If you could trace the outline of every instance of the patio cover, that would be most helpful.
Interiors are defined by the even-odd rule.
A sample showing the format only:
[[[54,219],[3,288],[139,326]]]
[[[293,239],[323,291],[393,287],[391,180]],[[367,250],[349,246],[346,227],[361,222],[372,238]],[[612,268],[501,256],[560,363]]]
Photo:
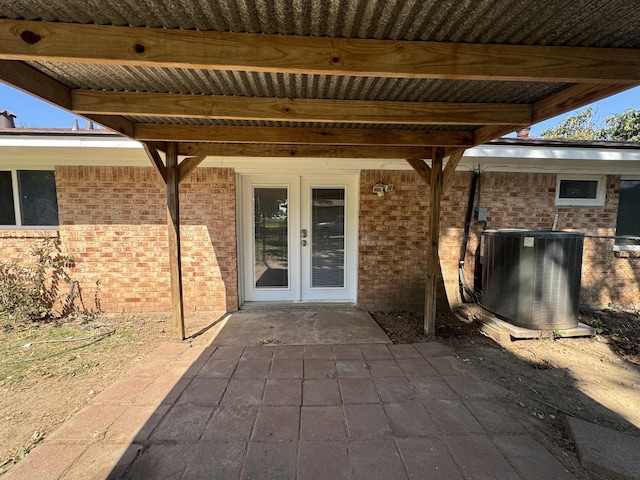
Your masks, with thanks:
[[[194,0],[187,2],[167,0],[0,0],[0,80],[145,144],[150,157],[167,184],[167,195],[174,316],[177,335],[184,338],[178,211],[178,183],[206,156],[377,158],[406,159],[430,187],[431,204],[425,321],[426,332],[434,331],[440,195],[465,149],[640,84],[640,3],[627,0],[463,0],[451,1],[429,0]]]

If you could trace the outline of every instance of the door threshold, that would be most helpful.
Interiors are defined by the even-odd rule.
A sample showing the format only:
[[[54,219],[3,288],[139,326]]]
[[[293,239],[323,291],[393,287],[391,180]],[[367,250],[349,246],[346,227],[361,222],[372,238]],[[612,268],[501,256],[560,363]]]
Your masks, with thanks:
[[[278,301],[274,302],[258,301],[244,302],[240,307],[241,311],[269,310],[312,309],[353,309],[358,307],[352,301],[338,302],[334,301],[322,302]]]

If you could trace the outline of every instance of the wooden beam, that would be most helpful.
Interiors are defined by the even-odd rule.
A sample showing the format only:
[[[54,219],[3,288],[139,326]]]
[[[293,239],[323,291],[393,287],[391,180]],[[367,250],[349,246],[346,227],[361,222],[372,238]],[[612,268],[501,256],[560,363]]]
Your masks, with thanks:
[[[166,187],[167,209],[168,236],[171,290],[172,316],[175,335],[181,341],[185,339],[185,333],[181,263],[180,227],[179,212],[179,175],[177,146],[173,143],[167,144],[166,167]]]
[[[71,89],[59,82],[45,75],[31,66],[19,61],[14,61],[0,60],[0,80],[26,93],[37,97],[42,100],[59,107],[69,110],[71,109]]]
[[[181,182],[207,157],[204,156],[198,156],[186,158],[180,162],[179,167],[178,181]]]
[[[538,123],[618,93],[633,88],[637,84],[578,84],[567,88],[538,102],[533,105],[532,124]],[[488,125],[475,131],[474,145],[479,145],[500,137],[520,129],[522,125],[511,124],[513,125]]]
[[[553,117],[570,111],[624,91],[640,84],[578,84],[565,89],[538,102],[533,105],[532,125]]]
[[[443,190],[447,186],[451,179],[465,151],[461,150],[461,151],[455,153],[449,156],[448,160],[443,172]]]
[[[391,124],[486,125],[490,124],[519,123],[526,125],[531,124],[531,106],[520,104],[428,102],[409,102],[311,99],[265,98],[211,95],[197,95],[158,93],[73,90],[72,95],[72,108],[74,112],[85,114],[129,115],[192,118],[313,122],[330,122]]]
[[[78,114],[81,116],[97,123],[108,129],[126,136],[133,139],[134,131],[134,123],[121,116],[111,115],[83,114]]]
[[[520,125],[503,125],[499,126],[491,125],[493,126],[488,126],[477,129],[474,133],[474,145],[479,145],[500,137],[515,131],[523,127]]]
[[[410,158],[405,160],[418,174],[426,183],[428,185],[430,185],[431,179],[431,168],[420,158]]]
[[[52,61],[139,66],[159,66],[171,68],[194,68],[270,72],[388,77],[558,82],[621,83],[640,80],[640,50],[627,48],[599,48],[479,44],[296,36],[96,25],[14,20],[0,20],[0,59]]]
[[[267,158],[271,157],[306,158],[347,158],[396,159],[418,158],[424,156],[425,148],[418,146],[370,146],[366,145],[356,146],[308,145],[240,144],[192,143],[186,142],[178,144],[179,155],[190,156],[239,157]]]
[[[28,94],[36,97],[46,102],[67,110],[71,111],[71,89],[52,78],[45,75],[29,65],[19,61],[0,60],[0,80]],[[133,123],[119,116],[111,116],[88,114],[77,114],[107,128],[130,137],[133,133]]]
[[[429,238],[427,246],[427,269],[425,293],[424,330],[426,335],[435,335],[435,323],[437,299],[437,285],[439,265],[440,210],[441,198],[443,186],[443,152],[442,148],[433,148],[432,160],[430,188],[429,229]]]
[[[336,128],[274,127],[202,126],[198,125],[138,124],[135,128],[135,138],[140,141],[212,142],[216,143],[273,144],[383,145],[396,146],[469,146],[473,140],[473,131],[443,130],[430,131],[426,130]]]
[[[167,183],[167,169],[160,156],[157,149],[146,143],[142,143],[144,149],[147,155],[153,164],[156,168],[163,180],[166,185]]]

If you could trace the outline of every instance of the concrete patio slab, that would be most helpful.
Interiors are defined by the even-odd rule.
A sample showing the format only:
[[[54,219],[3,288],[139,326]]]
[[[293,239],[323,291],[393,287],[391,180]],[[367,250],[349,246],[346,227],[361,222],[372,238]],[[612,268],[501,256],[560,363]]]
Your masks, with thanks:
[[[570,436],[574,440],[581,463],[590,470],[613,480],[640,480],[640,438],[572,417],[566,416],[565,420]]]
[[[213,341],[213,345],[257,345],[263,343],[294,345],[371,344],[388,344],[392,342],[368,313],[353,307],[336,305],[316,307],[288,306],[274,307],[264,310],[241,310],[230,315]]]
[[[399,348],[383,344],[209,346],[199,349],[199,357],[188,348],[162,347],[159,351],[170,352],[173,358],[169,363],[160,355],[151,355],[117,385],[131,388],[118,399],[110,389],[65,423],[12,470],[2,480],[27,479],[201,479],[396,479],[437,478],[512,479],[525,480],[574,478],[564,465],[530,435],[501,405],[496,390],[472,380],[467,364],[436,344],[422,344]],[[186,373],[181,379],[175,375],[177,365]]]

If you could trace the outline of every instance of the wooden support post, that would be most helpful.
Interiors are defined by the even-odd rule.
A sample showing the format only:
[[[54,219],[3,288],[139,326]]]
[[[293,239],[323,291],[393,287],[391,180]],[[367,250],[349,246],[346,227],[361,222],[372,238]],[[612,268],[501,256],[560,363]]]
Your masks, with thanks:
[[[424,329],[426,335],[435,335],[435,329],[436,305],[437,293],[437,278],[439,267],[439,246],[440,224],[440,209],[441,195],[443,187],[443,156],[444,152],[441,147],[433,148],[431,170],[430,193],[429,239],[427,247],[427,272],[425,292]]]
[[[185,339],[185,331],[182,288],[181,261],[180,234],[179,205],[179,174],[177,148],[175,143],[167,143],[166,166],[166,181],[167,215],[170,273],[171,285],[172,313],[174,330],[178,339],[181,341]]]

